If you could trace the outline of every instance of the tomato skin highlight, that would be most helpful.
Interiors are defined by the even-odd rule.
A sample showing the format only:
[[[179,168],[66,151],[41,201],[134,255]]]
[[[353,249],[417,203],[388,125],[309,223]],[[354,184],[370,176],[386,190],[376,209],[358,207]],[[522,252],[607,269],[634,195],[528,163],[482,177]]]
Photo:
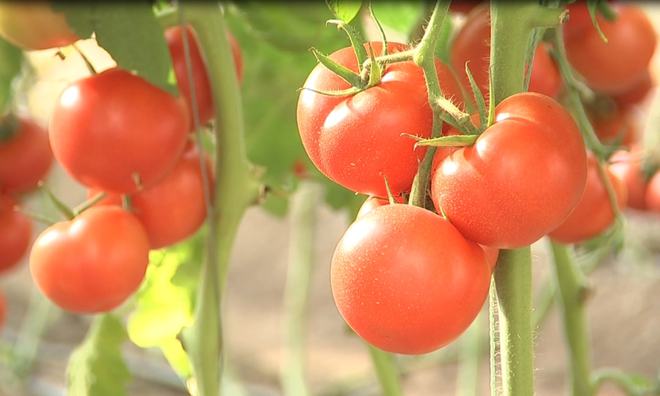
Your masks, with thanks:
[[[18,126],[15,135],[5,141],[0,140],[0,191],[11,193],[21,193],[29,191],[37,187],[39,181],[45,178],[52,164],[52,153],[47,132],[33,121],[28,118],[17,116]]]
[[[47,2],[3,1],[0,5],[0,35],[9,42],[25,50],[39,50],[66,46],[78,40],[78,38],[68,25],[65,15],[52,9],[51,5]]]
[[[7,195],[0,194],[0,274],[14,268],[20,261],[28,250],[31,239],[32,229],[31,221],[23,214],[15,209],[16,203],[13,198]]]
[[[656,46],[656,34],[650,21],[646,15],[640,8],[630,5],[612,5],[618,14],[617,19],[610,22],[598,14],[597,19],[603,32],[608,39],[608,43],[603,42],[597,31],[593,28],[581,30],[580,34],[569,35],[565,39],[566,52],[569,61],[578,73],[584,77],[588,85],[595,90],[609,94],[616,94],[624,92],[639,83],[644,79]]]
[[[425,152],[423,148],[414,150],[415,140],[400,134],[405,133],[429,138],[432,127],[432,112],[430,108],[422,69],[409,61],[389,65],[385,68],[381,83],[352,96],[334,97],[319,94],[305,89],[301,91],[297,108],[297,121],[302,142],[309,157],[316,167],[331,180],[355,192],[383,197],[387,195],[384,181],[386,177],[394,196],[410,190],[420,160]],[[304,84],[304,88],[335,91],[350,88],[349,84],[319,63],[312,71]],[[446,66],[436,61],[436,68],[444,91],[447,95],[460,98],[457,85]],[[331,59],[352,70],[357,72],[357,63],[353,49],[349,47],[338,50],[330,55]],[[406,50],[408,46],[397,43],[388,43],[389,53]],[[382,46],[380,42],[372,42],[375,54],[381,54]]]
[[[550,238],[564,244],[573,244],[583,242],[602,233],[614,223],[615,216],[609,201],[607,191],[599,176],[596,159],[590,155],[588,159],[588,169],[586,186],[580,201],[565,221],[556,229],[549,234]],[[624,184],[606,167],[606,174],[612,184],[616,194],[618,206],[621,208],[625,205],[627,192]]]
[[[449,343],[464,331],[479,313],[488,292],[490,280],[490,269],[479,246],[467,240],[447,221],[427,210],[410,205],[394,204],[375,208],[350,226],[340,241],[332,258],[331,271],[331,286],[337,308],[350,327],[366,341],[385,351],[408,354],[427,353]]]
[[[73,220],[57,223],[49,227],[38,237],[33,246],[30,257],[30,267],[33,279],[39,288],[49,299],[62,308],[71,312],[84,313],[107,312],[117,307],[138,289],[144,277],[148,263],[149,243],[143,227],[134,216],[120,208],[112,206],[91,207]]]
[[[645,196],[647,187],[647,183],[644,179],[641,167],[641,160],[639,157],[641,154],[638,148],[635,148],[629,152],[620,150],[614,153],[610,159],[611,164],[609,168],[614,175],[626,186],[627,195],[626,206],[634,209],[641,210],[646,209]]]
[[[510,249],[529,245],[560,225],[579,201],[585,186],[587,169],[585,147],[577,126],[567,111],[552,98],[536,93],[522,93],[508,97],[497,106],[495,123],[481,134],[474,145],[456,150],[439,162],[433,173],[431,188],[432,199],[438,213],[444,212],[449,220],[467,238],[485,246]]]
[[[175,244],[189,237],[199,229],[205,220],[207,212],[204,197],[204,190],[199,158],[199,154],[196,149],[187,150],[173,170],[163,179],[152,186],[130,196],[132,212],[144,227],[149,239],[151,248],[156,249]],[[100,204],[122,205],[121,195],[112,194],[103,199]],[[207,175],[212,179],[211,164],[206,156]],[[90,190],[88,196],[92,197],[101,192],[97,190]]]
[[[185,26],[185,32],[189,45],[191,69],[193,75],[194,87],[201,125],[210,121],[215,116],[214,105],[210,82],[204,60],[194,30],[189,26]],[[172,26],[165,31],[165,37],[168,45],[177,82],[180,92],[185,100],[190,116],[190,130],[194,130],[192,111],[192,93],[186,65],[183,38],[184,29],[180,26]],[[238,43],[231,33],[227,32],[227,37],[230,44],[238,80],[241,81],[243,73],[241,52]]]
[[[142,187],[146,187],[160,179],[173,168],[182,153],[187,140],[189,120],[185,102],[152,85],[143,79],[126,71],[114,68],[75,82],[65,89],[56,104],[50,124],[49,134],[54,156],[74,179],[87,186],[115,193],[133,193],[139,188],[135,181],[135,175],[139,175]]]
[[[660,172],[656,172],[651,178],[648,183],[645,195],[645,203],[647,210],[653,212],[660,213]]]

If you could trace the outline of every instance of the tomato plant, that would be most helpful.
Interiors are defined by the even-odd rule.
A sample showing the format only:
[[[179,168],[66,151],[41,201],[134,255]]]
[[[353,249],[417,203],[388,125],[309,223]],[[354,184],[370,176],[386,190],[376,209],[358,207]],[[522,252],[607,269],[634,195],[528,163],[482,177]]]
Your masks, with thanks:
[[[52,163],[52,156],[47,133],[33,121],[25,117],[16,117],[17,124],[9,134],[8,139],[0,139],[0,191],[15,193],[28,191],[36,187],[39,181],[44,179]]]
[[[195,97],[199,111],[200,123],[204,124],[210,121],[214,116],[213,99],[205,63],[201,54],[194,31],[188,25],[185,29],[179,26],[175,26],[165,30],[165,35],[172,58],[173,66],[180,92],[185,99],[190,116],[191,130],[193,121],[192,112],[192,91],[186,65],[182,31],[186,33],[190,54],[191,73],[193,77]],[[227,32],[227,37],[230,43],[238,80],[242,80],[242,59],[239,45],[231,33]]]
[[[57,223],[42,232],[34,243],[30,256],[30,269],[35,283],[48,298],[61,307],[71,312],[86,313],[104,312],[116,308],[138,289],[144,277],[148,262],[149,242],[143,227],[134,216],[120,208],[112,206],[102,206],[88,209],[73,220]]]
[[[447,221],[429,211],[414,206],[395,204],[375,208],[350,226],[336,248],[331,265],[331,282],[334,299],[341,314],[355,332],[372,344],[386,351],[411,354],[426,353],[445,345],[461,334],[474,319],[482,306],[488,290],[490,269],[479,246],[467,240]]]
[[[567,244],[579,243],[596,236],[603,232],[613,224],[615,215],[609,200],[607,191],[598,173],[596,159],[589,155],[587,163],[587,179],[584,192],[580,200],[572,212],[561,225],[549,234],[552,239]],[[627,193],[625,185],[607,169],[606,174],[615,190],[617,202],[620,208],[625,205]]]
[[[38,50],[65,46],[74,43],[78,38],[68,25],[64,15],[54,10],[49,2],[1,2],[0,7],[0,35],[13,44],[27,50]]]
[[[616,20],[610,21],[598,15],[598,22],[607,40],[606,44],[595,29],[580,29],[580,34],[567,35],[565,42],[568,59],[577,72],[583,76],[589,86],[598,91],[613,94],[623,93],[644,80],[648,66],[656,46],[656,36],[653,26],[643,11],[636,6],[621,4],[613,6],[617,12]]]
[[[457,150],[448,155],[435,169],[432,184],[432,196],[436,209],[443,212],[459,231],[468,238],[486,246],[501,248],[511,248],[527,245],[537,240],[561,224],[578,202],[584,189],[586,177],[586,155],[583,141],[571,116],[554,100],[544,95],[533,93],[523,93],[509,97],[497,106],[495,123],[481,134],[474,145]]]
[[[616,143],[625,146],[630,146],[638,140],[638,132],[632,116],[625,111],[615,110],[606,114],[593,116],[592,121],[594,129],[598,137],[602,142],[612,144]]]
[[[16,210],[16,203],[12,197],[0,193],[0,273],[8,270],[18,264],[27,251],[31,238],[32,226],[30,220],[20,212]]]
[[[151,248],[155,249],[174,244],[188,237],[198,230],[206,217],[206,207],[199,155],[195,147],[190,147],[183,155],[173,170],[155,184],[130,196],[130,203],[132,212],[140,221],[144,227],[149,239]],[[102,203],[118,205],[123,203],[120,195],[109,195]],[[207,174],[211,179],[212,175],[210,164],[207,157]],[[93,197],[101,191],[95,190],[90,190],[89,196]]]
[[[617,151],[611,158],[612,165],[610,167],[612,172],[626,187],[627,195],[626,206],[636,209],[643,210],[646,206],[645,202],[646,186],[641,167],[640,150],[634,150],[629,152],[625,151]]]
[[[153,86],[141,78],[123,70],[114,68],[73,83],[63,91],[55,107],[49,128],[50,140],[54,156],[73,177],[87,186],[110,192],[129,193],[154,183],[172,169],[182,152],[187,139],[189,121],[184,102]]]
[[[301,139],[310,158],[320,171],[334,181],[355,192],[386,197],[385,178],[395,196],[410,190],[419,160],[424,153],[423,149],[414,150],[414,140],[400,134],[405,133],[428,138],[431,132],[432,114],[428,101],[422,70],[411,61],[388,65],[385,69],[380,83],[351,96],[328,96],[312,91],[334,91],[347,89],[351,85],[322,65],[318,65],[308,77],[301,92],[297,109],[297,118]],[[435,67],[448,97],[460,97],[451,73],[438,61]],[[330,55],[331,59],[351,70],[357,71],[357,60],[351,47],[341,49]],[[388,42],[389,53],[406,50],[407,45]],[[376,54],[380,54],[382,47],[379,42],[372,42],[372,46]]]

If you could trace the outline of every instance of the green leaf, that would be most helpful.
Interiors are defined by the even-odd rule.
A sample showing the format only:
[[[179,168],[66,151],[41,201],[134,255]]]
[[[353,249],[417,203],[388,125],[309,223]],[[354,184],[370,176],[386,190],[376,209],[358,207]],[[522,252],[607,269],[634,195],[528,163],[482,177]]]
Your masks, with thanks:
[[[328,6],[334,15],[346,23],[350,23],[357,15],[362,5],[362,2],[357,0],[326,0]]]
[[[4,114],[11,103],[12,97],[12,84],[15,78],[20,74],[23,57],[23,52],[18,48],[1,38],[0,39],[0,114]]]
[[[383,25],[391,29],[408,37],[420,21],[425,9],[425,2],[420,0],[402,1],[380,0],[374,0],[371,4],[374,14]]]
[[[111,2],[96,0],[88,2],[73,2],[60,0],[55,2],[54,8],[65,13],[68,22],[76,34],[82,37],[89,37],[94,32],[98,44],[108,52],[120,67],[134,72],[151,83],[175,95],[179,94],[171,73],[171,60],[165,39],[163,30],[156,18],[151,3],[147,1],[121,2]]]
[[[137,295],[135,310],[129,318],[128,327],[128,335],[135,344],[143,348],[159,347],[177,373],[183,378],[188,378],[191,374],[190,363],[178,337],[181,331],[192,323],[195,299],[199,273],[203,259],[204,232],[203,230],[186,242],[167,249],[152,251],[150,255],[150,263],[144,283]]]
[[[126,333],[122,324],[116,317],[108,314],[95,318],[84,341],[71,355],[67,369],[68,394],[79,396],[121,396],[126,395],[126,386],[130,380],[130,374],[124,362],[121,352],[121,346],[126,340]]]

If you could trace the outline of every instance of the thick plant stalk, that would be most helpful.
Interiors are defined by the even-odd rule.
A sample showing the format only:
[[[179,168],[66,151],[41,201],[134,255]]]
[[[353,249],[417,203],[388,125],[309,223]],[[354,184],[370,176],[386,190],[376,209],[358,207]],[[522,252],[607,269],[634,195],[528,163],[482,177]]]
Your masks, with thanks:
[[[563,319],[564,335],[569,347],[569,363],[571,367],[571,395],[576,396],[589,396],[593,394],[590,382],[591,363],[589,342],[585,317],[585,309],[584,304],[586,287],[581,283],[582,278],[579,273],[570,247],[552,242],[551,244],[554,262],[555,274],[559,293],[560,311]]]
[[[479,388],[480,383],[479,378],[479,372],[482,354],[481,344],[482,342],[483,316],[483,311],[475,320],[461,339],[459,355],[459,369],[457,383],[457,396],[476,396],[480,395]]]
[[[395,355],[385,352],[371,345],[367,344],[369,352],[381,389],[381,394],[384,396],[399,396],[403,394],[399,380],[399,371],[396,365]]]
[[[196,306],[194,323],[184,334],[185,343],[193,368],[194,380],[189,388],[198,396],[217,396],[220,391],[222,348],[222,335],[220,315],[222,292],[224,288],[231,250],[239,224],[245,211],[258,197],[259,184],[247,159],[244,138],[244,126],[239,87],[232,60],[232,55],[225,31],[225,23],[221,8],[214,2],[192,2],[179,5],[185,18],[194,27],[208,70],[213,96],[216,121],[215,184],[214,199],[208,213],[209,235]]]
[[[304,180],[299,184],[298,189],[292,198],[290,214],[291,218],[291,229],[289,247],[289,261],[285,291],[285,328],[286,358],[281,375],[283,390],[285,395],[305,396],[310,394],[305,382],[304,369],[305,355],[304,342],[305,336],[306,310],[309,293],[310,281],[314,258],[313,252],[317,219],[317,211],[321,201],[321,186],[311,181]]]

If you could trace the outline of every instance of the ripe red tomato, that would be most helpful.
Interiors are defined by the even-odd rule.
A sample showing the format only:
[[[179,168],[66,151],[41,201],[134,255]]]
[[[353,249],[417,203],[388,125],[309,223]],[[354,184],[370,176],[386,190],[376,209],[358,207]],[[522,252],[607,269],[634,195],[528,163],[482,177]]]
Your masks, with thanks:
[[[592,124],[598,137],[602,142],[612,144],[616,142],[624,146],[629,146],[637,141],[637,129],[634,121],[629,113],[617,110],[601,116],[594,115],[592,118]]]
[[[203,57],[197,42],[196,34],[188,25],[185,30],[189,46],[191,70],[193,75],[195,93],[201,124],[209,122],[214,116],[213,98],[209,79]],[[190,116],[190,129],[194,129],[192,113],[192,94],[186,66],[183,39],[183,29],[178,25],[165,30],[165,36],[172,59],[173,67],[181,94],[185,99]],[[231,33],[227,32],[227,37],[230,43],[238,80],[242,80],[242,59],[240,49],[236,40]]]
[[[4,327],[4,326],[6,319],[7,308],[6,305],[6,301],[5,297],[3,293],[0,293],[0,328]]]
[[[135,179],[136,175],[144,188],[154,183],[171,170],[178,160],[187,141],[189,120],[184,101],[172,96],[141,78],[123,70],[114,68],[76,82],[64,90],[55,106],[50,125],[50,140],[55,157],[74,178],[86,186],[116,193],[131,193],[139,189]]]
[[[181,159],[172,171],[163,179],[150,187],[131,195],[131,204],[133,213],[140,221],[144,227],[149,239],[151,248],[155,249],[171,245],[183,240],[196,232],[203,223],[206,217],[206,207],[204,197],[204,190],[198,151],[194,147],[185,152]],[[112,194],[105,198],[101,203],[118,205],[122,204],[121,196]],[[210,163],[207,157],[207,175],[212,178],[212,173]],[[88,196],[93,197],[100,191],[91,189]]]
[[[580,34],[576,34],[565,38],[565,42],[568,59],[577,72],[583,76],[589,86],[595,90],[610,94],[623,93],[643,80],[656,46],[656,36],[652,24],[644,12],[635,6],[622,4],[613,6],[618,13],[617,19],[611,22],[600,16],[596,17],[603,32],[608,39],[608,43],[603,42],[597,31],[593,29],[583,29]]]
[[[31,238],[32,226],[30,220],[20,212],[15,209],[16,203],[10,196],[0,194],[0,273],[8,270],[18,264],[27,251]]]
[[[587,1],[579,0],[574,3],[567,5],[569,19],[563,26],[564,38],[569,41],[572,37],[583,34],[585,30],[591,29],[595,30],[585,2]]]
[[[148,263],[149,245],[148,239],[143,227],[134,216],[120,208],[112,206],[101,206],[88,209],[73,220],[56,223],[42,232],[33,245],[30,257],[30,267],[35,283],[48,298],[65,310],[81,313],[94,313],[110,311],[122,303],[137,290],[144,277]]]
[[[615,217],[605,187],[600,178],[597,167],[597,161],[593,156],[589,155],[587,164],[588,168],[586,186],[580,202],[561,225],[548,235],[554,240],[566,244],[571,244],[583,242],[603,232],[613,224]],[[626,200],[626,193],[625,184],[615,177],[610,170],[606,168],[606,173],[615,190],[619,207],[624,207]]]
[[[646,208],[650,211],[656,212],[660,212],[660,172],[656,172],[653,177],[649,180],[646,191],[645,198]]]
[[[34,2],[2,1],[0,5],[0,36],[13,44],[26,50],[38,50],[66,46],[79,39],[70,28],[63,13],[55,12],[48,2]]]
[[[612,98],[624,111],[633,106],[641,104],[649,95],[655,86],[655,84],[651,75],[647,70],[642,79],[624,92],[612,96]]]
[[[462,79],[463,84],[468,93],[472,91],[465,70],[466,61],[476,82],[484,94],[488,94],[489,84],[490,30],[490,16],[488,3],[476,7],[469,13],[465,23],[456,34],[451,47],[451,60],[453,66]],[[548,49],[542,42],[536,50],[532,66],[532,73],[530,82],[529,91],[541,93],[553,97],[557,95],[561,89],[562,81],[557,67],[548,53]]]
[[[647,185],[644,179],[641,167],[641,154],[638,148],[634,148],[630,152],[624,151],[617,151],[610,159],[611,164],[609,168],[616,177],[626,186],[627,194],[626,206],[643,211],[646,208],[645,197]]]
[[[14,135],[6,141],[0,140],[0,191],[15,193],[25,192],[35,188],[40,180],[44,179],[50,168],[52,161],[52,155],[47,132],[30,119],[22,117],[17,117],[17,127]]]
[[[334,253],[331,266],[331,282],[333,294],[338,310],[352,329],[366,341],[385,351],[408,354],[419,354],[429,352],[449,343],[464,331],[479,313],[489,289],[490,269],[479,246],[463,237],[452,224],[432,212],[415,206],[395,204],[375,208],[350,226],[340,241]]]
[[[438,213],[444,212],[448,218],[465,237],[486,246],[501,248],[514,248],[529,245],[560,225],[579,201],[585,186],[586,176],[586,153],[582,138],[575,123],[568,112],[558,103],[549,97],[535,93],[520,93],[507,98],[497,106],[495,123],[481,134],[474,145],[456,150],[439,163],[432,178],[432,197]]]
[[[406,133],[424,137],[430,137],[432,122],[432,112],[428,104],[428,98],[422,69],[410,61],[388,65],[384,72],[381,83],[354,95],[338,97],[324,95],[303,89],[299,98],[297,110],[297,120],[302,142],[311,160],[320,171],[335,182],[355,192],[379,196],[387,196],[384,180],[386,177],[394,196],[409,190],[424,150],[414,150],[415,140],[400,134]],[[318,90],[342,90],[351,87],[348,83],[320,64],[313,69],[303,87]],[[460,98],[459,90],[447,67],[437,61],[436,66],[443,90],[447,97]],[[353,49],[349,47],[341,49],[330,55],[331,59],[352,70],[357,71],[357,62]],[[407,49],[406,44],[388,43],[389,53]],[[376,55],[381,53],[382,45],[378,42],[371,42]]]

